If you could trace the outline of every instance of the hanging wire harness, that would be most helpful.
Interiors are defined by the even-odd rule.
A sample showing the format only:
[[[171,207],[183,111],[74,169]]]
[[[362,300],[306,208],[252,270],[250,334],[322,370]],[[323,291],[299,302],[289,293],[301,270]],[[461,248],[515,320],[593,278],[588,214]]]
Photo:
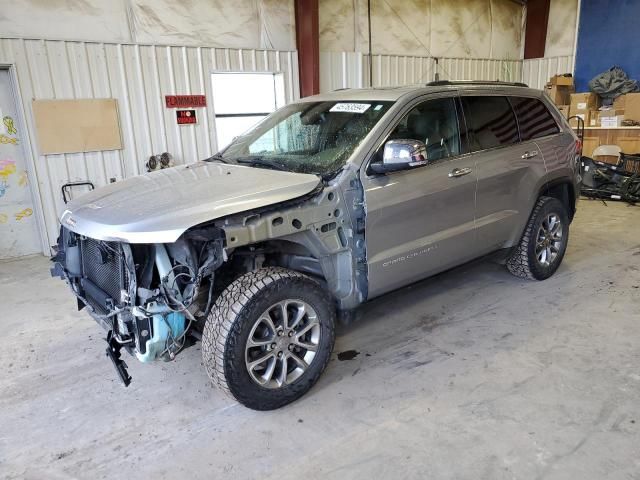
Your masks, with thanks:
[[[52,273],[66,279],[78,300],[78,309],[85,309],[107,330],[107,353],[125,386],[132,381],[119,351],[124,348],[141,361],[148,362],[159,359],[173,360],[178,352],[187,346],[190,332],[195,335],[212,308],[214,298],[215,270],[224,262],[223,237],[214,230],[193,231],[171,244],[153,244],[137,245],[91,239],[62,228]]]

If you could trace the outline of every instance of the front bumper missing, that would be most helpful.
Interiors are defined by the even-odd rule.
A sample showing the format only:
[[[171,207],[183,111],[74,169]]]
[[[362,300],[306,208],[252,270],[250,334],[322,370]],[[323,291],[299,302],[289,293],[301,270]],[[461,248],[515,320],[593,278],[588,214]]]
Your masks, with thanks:
[[[106,355],[111,361],[122,384],[126,387],[130,385],[132,378],[127,371],[128,367],[124,360],[121,359],[121,352],[123,345],[117,339],[114,333],[113,322],[116,318],[117,312],[114,312],[108,316],[98,314],[88,301],[78,294],[67,277],[63,269],[62,274],[77,299],[79,310],[85,308],[91,316],[107,333],[105,340],[107,342]],[[51,269],[52,275],[57,272],[56,267],[60,267],[58,263],[54,268]]]
[[[110,330],[107,335],[106,339],[108,346],[106,350],[106,355],[111,361],[120,379],[125,387],[128,387],[131,382],[132,378],[128,373],[127,365],[121,358],[121,353],[122,346],[114,337],[113,330]]]

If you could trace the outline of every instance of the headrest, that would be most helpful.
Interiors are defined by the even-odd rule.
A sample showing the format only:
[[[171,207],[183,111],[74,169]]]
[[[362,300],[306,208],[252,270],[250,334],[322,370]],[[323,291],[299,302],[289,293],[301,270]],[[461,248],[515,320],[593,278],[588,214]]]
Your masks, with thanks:
[[[415,139],[423,141],[433,132],[434,126],[430,120],[429,116],[422,114],[418,114],[410,117],[408,121],[408,127],[411,133],[416,137]]]

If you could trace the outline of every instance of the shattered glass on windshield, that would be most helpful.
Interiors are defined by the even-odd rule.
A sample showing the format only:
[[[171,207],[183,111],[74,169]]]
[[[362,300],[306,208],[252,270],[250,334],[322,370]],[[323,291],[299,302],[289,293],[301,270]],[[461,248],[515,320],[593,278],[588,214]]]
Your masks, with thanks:
[[[220,159],[233,163],[245,164],[257,167],[323,175],[328,175],[340,169],[358,145],[388,110],[393,102],[373,101],[331,101],[329,102],[312,102],[292,104],[279,110],[265,119],[250,131],[234,140],[220,155]]]

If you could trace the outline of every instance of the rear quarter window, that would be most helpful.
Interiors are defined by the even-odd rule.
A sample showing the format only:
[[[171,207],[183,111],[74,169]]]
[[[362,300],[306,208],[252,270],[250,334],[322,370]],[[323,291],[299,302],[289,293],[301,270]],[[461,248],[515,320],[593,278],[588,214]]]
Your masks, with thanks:
[[[515,110],[519,125],[521,140],[526,141],[554,134],[559,133],[559,128],[555,120],[544,103],[537,98],[523,97],[510,97],[510,100]]]
[[[514,144],[519,141],[518,128],[513,110],[506,97],[498,96],[464,96],[461,98],[467,129],[467,135],[470,151],[476,151]]]

